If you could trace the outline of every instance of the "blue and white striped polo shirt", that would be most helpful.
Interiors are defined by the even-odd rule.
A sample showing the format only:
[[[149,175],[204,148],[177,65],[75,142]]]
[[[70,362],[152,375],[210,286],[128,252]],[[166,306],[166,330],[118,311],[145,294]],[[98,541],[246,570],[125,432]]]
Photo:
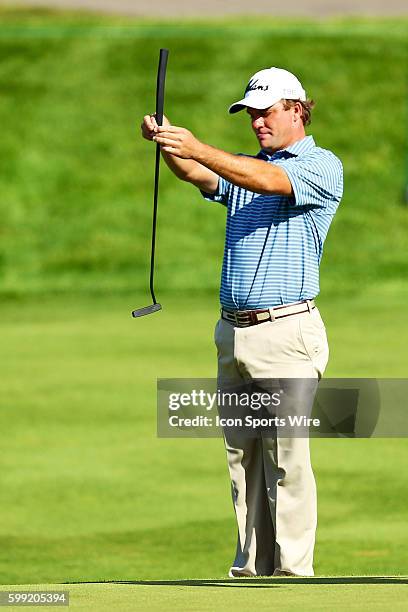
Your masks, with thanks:
[[[343,193],[343,171],[341,161],[330,151],[317,147],[312,136],[308,136],[288,147],[271,155],[262,150],[256,157],[282,167],[287,174],[292,185],[294,196],[263,195],[238,187],[221,177],[215,194],[202,194],[207,200],[220,202],[227,206],[226,236],[220,292],[220,301],[223,306],[238,310],[264,308],[315,298],[319,292],[319,267],[326,235]]]

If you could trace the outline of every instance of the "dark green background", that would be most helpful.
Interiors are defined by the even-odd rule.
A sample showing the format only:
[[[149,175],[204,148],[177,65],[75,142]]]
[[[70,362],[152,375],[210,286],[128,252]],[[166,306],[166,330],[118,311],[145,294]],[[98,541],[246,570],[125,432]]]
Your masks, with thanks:
[[[142,115],[154,109],[154,91],[159,47],[166,46],[170,49],[167,84],[166,111],[172,122],[192,129],[199,138],[231,152],[257,152],[257,144],[246,115],[229,116],[225,109],[241,95],[249,75],[266,65],[284,66],[298,75],[317,104],[311,131],[320,146],[331,149],[344,161],[346,193],[327,240],[322,268],[322,286],[326,292],[358,291],[379,281],[405,279],[408,273],[408,210],[401,204],[405,185],[406,135],[406,73],[407,45],[403,24],[389,22],[296,24],[267,21],[228,26],[221,23],[192,25],[132,23],[125,26],[106,20],[3,12],[0,39],[0,154],[2,161],[0,192],[0,291],[5,294],[52,291],[101,291],[145,288],[150,247],[154,147],[138,135]],[[217,291],[222,254],[225,209],[204,202],[196,189],[180,182],[164,167],[162,172],[157,257],[157,287],[164,291]]]

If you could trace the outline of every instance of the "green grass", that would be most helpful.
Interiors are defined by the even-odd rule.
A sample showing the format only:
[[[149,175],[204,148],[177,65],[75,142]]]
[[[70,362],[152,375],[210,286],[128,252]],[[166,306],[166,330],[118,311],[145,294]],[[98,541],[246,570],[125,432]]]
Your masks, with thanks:
[[[193,189],[162,171],[157,268],[157,296],[165,305],[162,313],[136,321],[130,318],[130,309],[147,304],[146,287],[150,232],[153,149],[137,135],[140,117],[153,106],[158,47],[168,45],[171,51],[167,87],[167,110],[173,122],[192,128],[200,138],[231,151],[256,151],[246,117],[228,117],[224,109],[240,94],[246,78],[265,63],[285,66],[299,74],[318,103],[312,130],[319,144],[335,150],[345,163],[346,194],[328,238],[322,269],[322,296],[318,303],[327,324],[332,354],[326,376],[353,377],[406,377],[408,332],[406,323],[408,210],[400,204],[405,180],[406,114],[406,21],[333,21],[320,23],[272,21],[176,23],[128,22],[119,19],[0,9],[1,226],[0,231],[0,428],[2,435],[0,482],[0,574],[3,585],[106,581],[140,581],[136,584],[70,585],[73,606],[91,609],[146,609],[231,610],[243,607],[323,610],[405,608],[401,582],[315,580],[308,584],[291,580],[225,581],[235,544],[235,528],[222,440],[160,439],[156,438],[155,389],[157,377],[214,377],[216,356],[211,337],[219,309],[216,299],[223,245],[224,209],[206,204]],[[407,448],[405,439],[313,440],[312,451],[319,494],[319,521],[315,566],[318,576],[396,576],[407,573],[406,484],[403,469]],[[219,578],[215,583],[159,582]]]
[[[149,252],[154,148],[139,137],[138,128],[142,115],[153,108],[158,47],[167,45],[170,49],[166,109],[173,122],[191,128],[201,139],[234,152],[256,152],[256,143],[245,115],[230,117],[225,112],[230,102],[240,96],[248,75],[266,64],[284,65],[299,75],[317,102],[312,131],[319,145],[334,149],[345,165],[345,197],[327,240],[322,270],[324,292],[358,291],[383,279],[399,279],[407,277],[408,210],[400,203],[405,184],[406,130],[406,20],[341,20],[318,23],[265,20],[203,22],[161,23],[38,11],[0,10],[0,105],[2,174],[1,178],[0,291],[12,295],[30,292],[127,290],[145,287]],[[195,189],[179,182],[163,167],[158,234],[157,283],[164,291],[217,290],[223,245],[224,207],[206,204]]]
[[[173,583],[158,582],[126,584],[46,585],[37,585],[34,590],[69,590],[70,607],[92,610],[148,610],[152,612],[167,610],[187,610],[193,612],[211,612],[217,608],[231,612],[243,609],[269,610],[276,608],[290,612],[295,612],[300,608],[305,610],[341,612],[346,609],[355,610],[365,609],[378,612],[390,608],[403,611],[407,608],[406,578],[362,578],[336,580],[331,578],[302,580],[296,579],[247,579],[216,581],[179,581]],[[15,590],[15,586],[0,587],[0,590]],[[30,589],[30,585],[22,585],[20,589]]]
[[[67,297],[2,302],[0,322],[2,381],[0,424],[2,435],[2,465],[0,485],[4,502],[0,509],[0,573],[3,583],[47,583],[75,581],[224,578],[234,549],[235,529],[223,448],[221,439],[156,439],[155,388],[156,377],[210,377],[215,375],[215,355],[211,335],[217,316],[217,299],[182,300],[166,298],[163,312],[137,321],[130,319],[130,309],[144,302],[142,296],[124,295],[116,298]],[[312,449],[319,493],[319,524],[315,567],[318,575],[399,575],[407,566],[406,486],[402,468],[407,450],[406,439],[375,439],[369,440],[314,440]],[[408,334],[401,305],[408,296],[401,287],[383,286],[379,295],[387,296],[374,302],[372,293],[348,299],[321,299],[321,309],[327,321],[332,350],[329,376],[405,376]]]

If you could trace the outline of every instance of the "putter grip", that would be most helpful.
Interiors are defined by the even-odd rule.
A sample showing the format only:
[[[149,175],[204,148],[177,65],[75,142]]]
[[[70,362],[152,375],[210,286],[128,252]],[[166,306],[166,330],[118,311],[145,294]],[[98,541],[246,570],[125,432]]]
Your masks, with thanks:
[[[169,50],[161,48],[160,51],[159,64],[157,77],[156,98],[156,120],[158,125],[161,126],[163,122],[164,98],[165,82],[167,63]]]

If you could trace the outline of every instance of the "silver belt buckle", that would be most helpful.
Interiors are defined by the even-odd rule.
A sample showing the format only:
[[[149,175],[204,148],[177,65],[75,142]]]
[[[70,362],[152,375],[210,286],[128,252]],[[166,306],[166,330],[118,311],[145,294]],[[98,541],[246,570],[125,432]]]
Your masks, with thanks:
[[[275,319],[274,318],[270,311],[272,310],[270,309],[263,313],[257,313],[256,316],[258,322],[262,322],[267,321]]]

